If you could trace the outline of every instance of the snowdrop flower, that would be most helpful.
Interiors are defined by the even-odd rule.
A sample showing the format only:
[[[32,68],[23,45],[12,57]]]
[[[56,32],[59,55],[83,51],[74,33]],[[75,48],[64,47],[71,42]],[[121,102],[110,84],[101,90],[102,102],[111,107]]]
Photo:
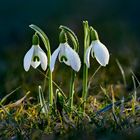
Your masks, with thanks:
[[[72,67],[72,69],[78,72],[79,71],[81,66],[81,62],[78,54],[71,48],[67,42],[63,43],[60,43],[59,47],[56,49],[52,55],[50,67],[51,71],[55,70],[54,69],[54,66],[58,55],[59,58],[59,61],[62,62],[63,62],[67,65]]]
[[[98,62],[101,66],[106,66],[109,62],[109,54],[108,50],[104,44],[103,44],[99,41],[97,32],[92,28],[90,28],[91,30],[91,37],[92,41],[91,44],[87,49],[85,55],[85,62],[88,68],[90,67],[90,63],[89,58],[90,60],[90,54],[91,52],[91,56],[94,58],[95,57]]]
[[[25,54],[23,63],[25,71],[28,71],[30,67],[31,66],[36,69],[41,63],[42,70],[43,69],[45,71],[47,67],[47,57],[44,51],[40,48],[39,43],[39,39],[37,35],[35,34],[33,37],[33,44],[32,46],[26,54]]]

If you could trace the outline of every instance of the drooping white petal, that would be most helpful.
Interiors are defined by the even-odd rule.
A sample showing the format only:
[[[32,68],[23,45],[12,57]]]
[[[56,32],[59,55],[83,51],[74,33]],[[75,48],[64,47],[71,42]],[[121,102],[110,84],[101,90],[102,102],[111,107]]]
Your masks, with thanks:
[[[109,54],[108,50],[104,44],[103,44],[98,40],[92,42],[94,43],[91,45],[93,45],[94,53],[96,59],[99,63],[101,66],[106,66],[108,64],[109,60]]]
[[[44,51],[38,46],[37,48],[38,50],[38,56],[40,60],[41,66],[44,71],[48,68],[47,67],[48,62],[47,57]]]
[[[60,62],[64,62],[66,65],[70,66],[70,64],[69,60],[66,55],[66,51],[68,43],[61,43],[60,46],[59,60]],[[63,56],[64,57],[66,58],[62,60],[61,60]]]
[[[39,66],[41,62],[40,59],[39,60],[34,58],[37,57],[39,58],[38,54],[38,45],[34,45],[34,50],[31,63],[31,66],[35,69]]]
[[[65,50],[66,52],[66,56],[69,62],[70,62],[70,67],[71,65],[72,69],[78,72],[79,71],[81,66],[81,62],[78,54],[67,44],[67,46]]]
[[[92,45],[90,45],[87,49],[85,55],[85,60],[84,60],[88,68],[90,67],[90,54],[92,47]]]
[[[90,54],[91,54],[92,58],[94,58],[94,51],[92,43],[91,42],[91,46],[92,46]]]
[[[29,50],[25,55],[23,64],[24,66],[25,71],[28,71],[30,67],[32,59],[32,58],[34,51],[34,46],[32,46],[30,50],[29,48]]]
[[[54,70],[54,66],[56,61],[56,59],[60,51],[60,45],[53,53],[51,57],[51,59],[50,70],[53,71]]]

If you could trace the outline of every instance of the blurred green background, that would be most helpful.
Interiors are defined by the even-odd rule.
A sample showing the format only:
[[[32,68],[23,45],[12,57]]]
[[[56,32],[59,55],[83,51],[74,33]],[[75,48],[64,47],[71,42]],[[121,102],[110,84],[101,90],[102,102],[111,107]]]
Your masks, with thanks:
[[[56,48],[59,43],[58,39],[59,31],[59,25],[65,25],[69,27],[74,30],[78,37],[82,48],[83,39],[83,35],[82,20],[88,20],[90,25],[92,25],[98,32],[101,40],[108,48],[110,52],[112,58],[122,58],[122,64],[124,65],[128,64],[136,73],[138,77],[140,76],[139,69],[140,71],[139,59],[139,55],[140,51],[139,47],[140,41],[140,0],[75,0],[35,0],[11,0],[13,1],[5,0],[1,0],[0,7],[0,68],[0,99],[3,95],[8,93],[20,85],[24,83],[29,83],[33,85],[41,84],[39,82],[43,77],[38,76],[32,68],[27,74],[24,70],[22,65],[24,55],[31,45],[31,40],[33,32],[28,26],[33,23],[37,25],[43,29],[47,34],[50,40],[52,51]],[[38,81],[34,81],[31,76],[34,72]],[[111,63],[115,63],[113,59]]]

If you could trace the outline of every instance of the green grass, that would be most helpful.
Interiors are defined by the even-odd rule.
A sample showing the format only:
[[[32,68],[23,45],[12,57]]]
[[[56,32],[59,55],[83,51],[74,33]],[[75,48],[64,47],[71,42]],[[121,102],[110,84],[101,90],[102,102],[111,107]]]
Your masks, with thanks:
[[[134,73],[130,73],[129,77],[133,76],[132,81],[132,87],[134,83],[134,88],[128,92],[127,85],[123,84],[124,79],[126,79],[126,84],[128,75],[124,75],[121,64],[119,65],[122,68],[120,72],[117,63],[114,67],[118,68],[118,74],[122,78],[122,82],[118,78],[118,82],[111,83],[108,76],[112,74],[110,73],[106,74],[106,70],[104,69],[97,72],[94,80],[91,80],[89,88],[89,95],[87,101],[84,115],[83,116],[79,110],[81,104],[80,89],[80,84],[77,84],[76,90],[77,94],[75,94],[74,101],[74,107],[71,114],[68,104],[68,100],[64,98],[63,105],[56,97],[55,105],[51,112],[44,113],[42,110],[44,106],[40,104],[38,97],[38,90],[36,90],[37,96],[32,96],[34,92],[31,87],[29,91],[25,92],[25,96],[22,97],[18,100],[14,101],[12,100],[8,103],[6,102],[10,97],[20,93],[24,90],[25,91],[23,84],[22,86],[18,87],[9,94],[2,99],[0,103],[0,139],[12,139],[10,138],[18,139],[80,139],[99,139],[108,140],[116,138],[120,139],[131,138],[136,139],[139,131],[140,121],[140,114],[139,91],[139,87],[140,85],[138,80]],[[66,92],[65,86],[59,86]],[[64,84],[67,84],[65,77],[63,77]],[[112,66],[107,68],[108,72],[112,69]],[[63,73],[59,72],[59,77]],[[80,77],[76,79],[80,82]],[[45,96],[46,91],[42,92]],[[55,71],[54,74],[58,78]],[[105,82],[100,82],[101,79]],[[41,76],[42,74],[38,71]],[[49,104],[46,102],[47,106]],[[123,76],[120,75],[123,74]]]

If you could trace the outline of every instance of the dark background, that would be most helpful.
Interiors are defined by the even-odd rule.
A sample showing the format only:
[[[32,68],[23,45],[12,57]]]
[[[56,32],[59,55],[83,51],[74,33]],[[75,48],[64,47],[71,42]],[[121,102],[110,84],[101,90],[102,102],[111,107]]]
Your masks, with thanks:
[[[29,74],[25,73],[22,64],[24,55],[31,45],[31,40],[33,32],[28,26],[33,23],[37,25],[43,29],[47,34],[50,40],[52,51],[56,48],[59,43],[58,41],[59,29],[59,25],[63,24],[73,29],[78,36],[81,46],[82,46],[83,37],[82,20],[88,20],[90,25],[92,25],[98,32],[101,40],[108,48],[111,54],[111,56],[115,57],[124,56],[127,64],[127,59],[130,63],[128,64],[133,67],[139,74],[139,58],[140,26],[140,0],[76,0],[38,0],[11,0],[13,1],[5,0],[1,0],[0,3],[0,67],[0,97],[4,94],[6,94],[19,85],[24,81],[24,76]]]

